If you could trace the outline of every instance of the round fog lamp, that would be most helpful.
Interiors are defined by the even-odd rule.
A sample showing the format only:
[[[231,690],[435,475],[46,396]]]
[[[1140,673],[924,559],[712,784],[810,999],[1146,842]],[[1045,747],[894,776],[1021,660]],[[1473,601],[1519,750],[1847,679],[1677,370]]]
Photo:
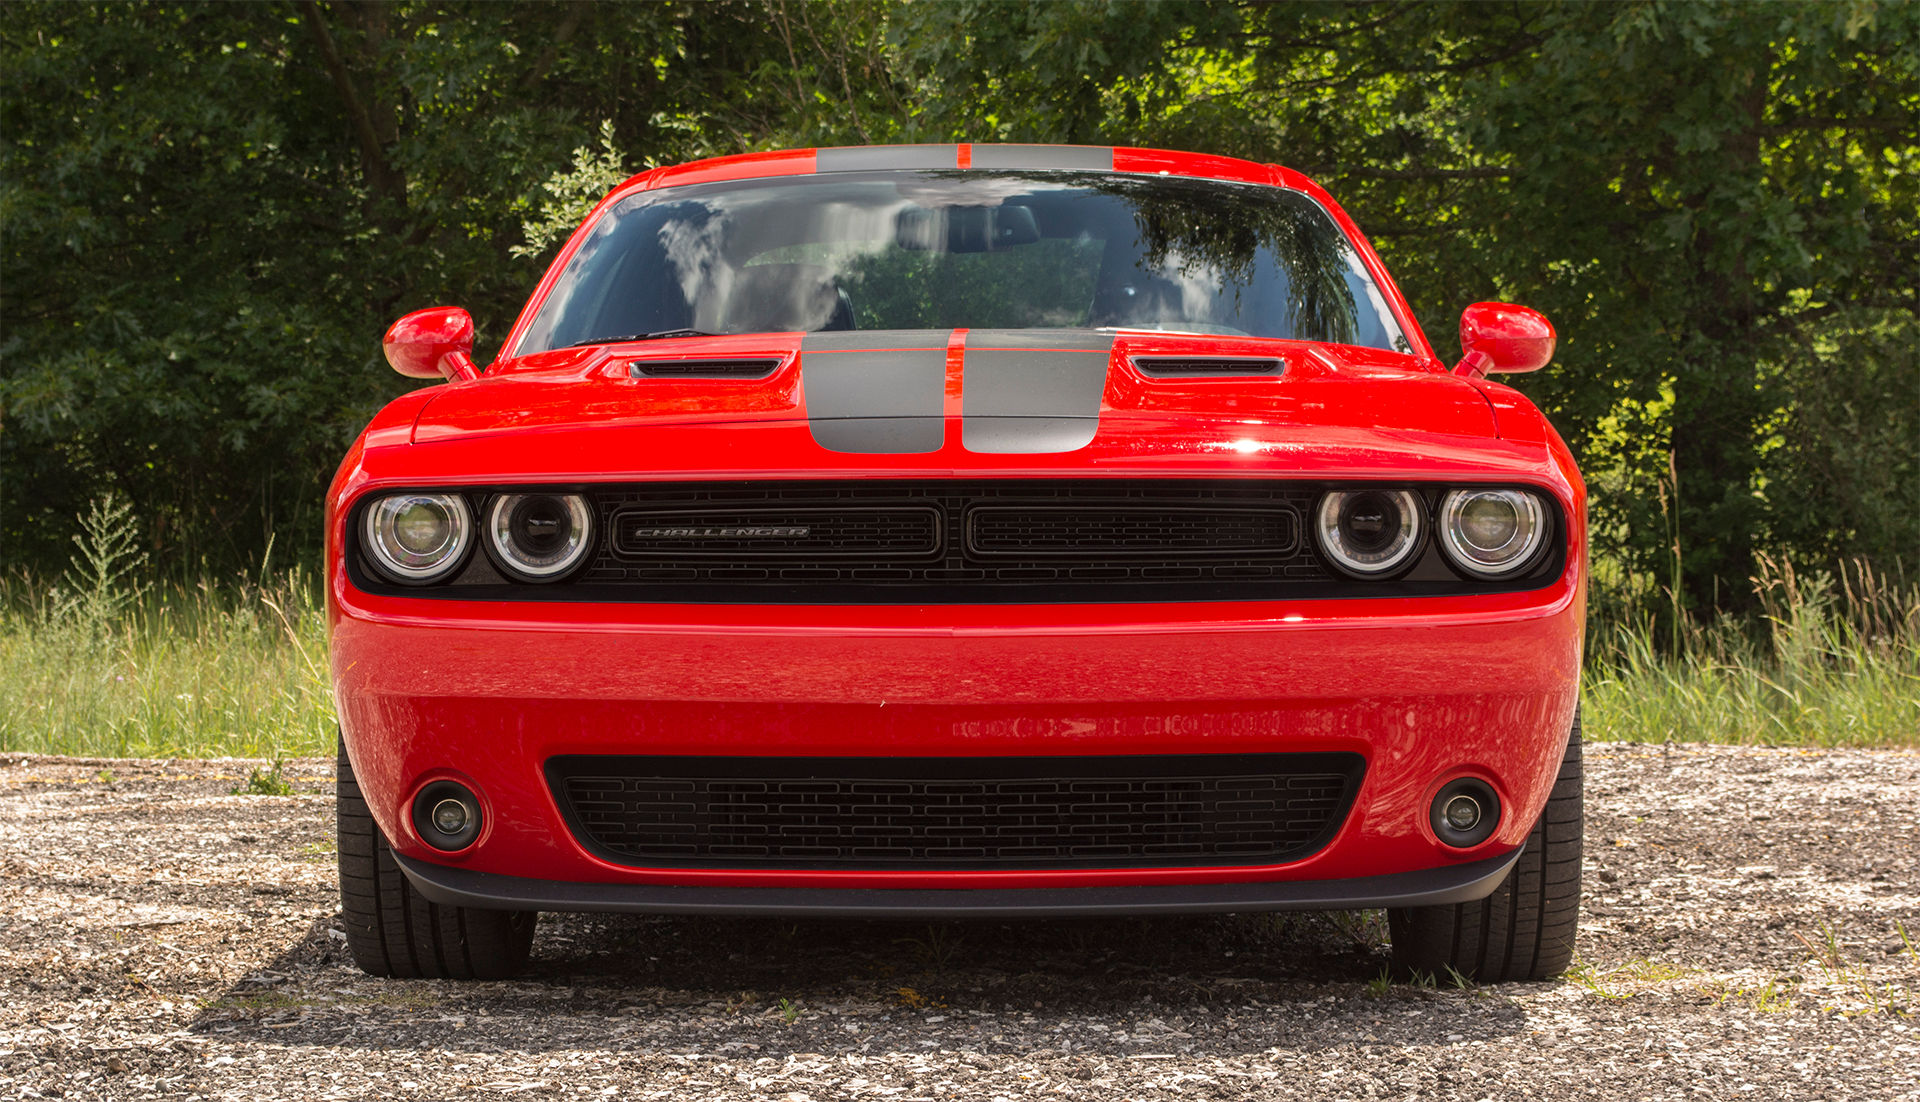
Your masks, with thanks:
[[[435,780],[424,786],[412,800],[411,819],[415,834],[429,846],[447,853],[466,849],[477,841],[482,829],[482,814],[477,795],[465,785],[453,780]]]
[[[1491,838],[1498,825],[1501,813],[1500,801],[1490,784],[1478,778],[1469,776],[1457,778],[1445,784],[1436,795],[1431,806],[1429,822],[1436,837],[1443,843],[1453,848],[1466,849],[1477,846]]]
[[[449,798],[440,800],[433,808],[431,814],[433,826],[442,834],[456,836],[464,830],[469,820],[469,814],[466,807],[461,801]]]
[[[1447,804],[1445,814],[1448,824],[1455,829],[1463,832],[1470,831],[1477,825],[1481,816],[1479,803],[1468,795],[1455,795]]]

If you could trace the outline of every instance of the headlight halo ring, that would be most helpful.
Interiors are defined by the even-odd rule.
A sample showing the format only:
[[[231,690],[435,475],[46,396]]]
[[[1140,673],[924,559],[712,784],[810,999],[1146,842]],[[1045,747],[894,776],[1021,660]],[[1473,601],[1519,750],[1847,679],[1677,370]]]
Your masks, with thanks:
[[[1501,487],[1461,487],[1450,490],[1441,497],[1436,525],[1437,541],[1448,563],[1463,574],[1481,580],[1500,580],[1517,576],[1537,562],[1550,541],[1551,513],[1538,493],[1524,489]],[[1510,512],[1512,531],[1495,543],[1491,537],[1502,527],[1497,507],[1503,507]],[[1496,512],[1477,520],[1468,511],[1482,502],[1496,505]],[[1478,538],[1470,531],[1477,525],[1480,530]]]
[[[491,560],[511,579],[522,582],[541,583],[561,580],[587,560],[595,535],[592,511],[583,495],[577,493],[536,491],[497,494],[487,503],[484,542]],[[557,533],[553,549],[517,545],[514,530],[533,523],[556,524],[559,519],[549,507],[556,503],[565,514],[566,530]],[[528,516],[531,510],[543,512],[539,517]]]
[[[464,498],[460,494],[420,491],[385,493],[371,500],[363,511],[361,534],[370,565],[386,580],[408,586],[430,585],[454,574],[465,561],[473,545],[473,517]],[[436,537],[433,531],[436,511],[446,530]]]
[[[1330,490],[1323,494],[1315,512],[1315,535],[1319,548],[1338,570],[1354,578],[1377,580],[1393,577],[1416,561],[1425,542],[1428,515],[1423,497],[1409,488],[1364,487],[1354,489]],[[1371,539],[1362,539],[1355,530],[1356,510],[1365,509],[1369,526],[1378,526]]]

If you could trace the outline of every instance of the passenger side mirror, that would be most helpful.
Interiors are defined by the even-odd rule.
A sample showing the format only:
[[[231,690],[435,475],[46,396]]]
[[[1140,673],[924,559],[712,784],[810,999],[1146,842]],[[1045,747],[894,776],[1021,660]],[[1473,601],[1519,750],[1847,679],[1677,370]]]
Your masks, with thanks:
[[[456,381],[478,379],[479,371],[473,360],[474,326],[469,312],[457,307],[434,307],[407,314],[393,324],[383,338],[383,350],[390,365],[401,375],[416,378],[445,378]]]
[[[1453,369],[1456,375],[1477,376],[1495,372],[1512,373],[1538,370],[1550,363],[1556,343],[1555,329],[1542,314],[1524,306],[1493,302],[1480,302],[1468,306],[1462,313],[1460,335],[1464,359]]]

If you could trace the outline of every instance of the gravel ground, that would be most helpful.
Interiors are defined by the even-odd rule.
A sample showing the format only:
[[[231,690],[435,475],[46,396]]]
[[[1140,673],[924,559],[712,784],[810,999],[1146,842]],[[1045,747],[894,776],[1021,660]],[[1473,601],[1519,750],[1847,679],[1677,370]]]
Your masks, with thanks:
[[[231,796],[249,763],[9,758],[0,771],[0,1097],[294,1099],[535,1097],[848,1099],[1147,1098],[1819,1098],[1920,1099],[1920,958],[1902,936],[1920,942],[1920,753],[1589,745],[1588,892],[1576,970],[1566,982],[1464,988],[1386,983],[1383,919],[1378,913],[1016,923],[871,923],[559,916],[544,918],[527,980],[489,984],[369,980],[350,966],[335,917],[330,762],[292,763],[293,796]]]

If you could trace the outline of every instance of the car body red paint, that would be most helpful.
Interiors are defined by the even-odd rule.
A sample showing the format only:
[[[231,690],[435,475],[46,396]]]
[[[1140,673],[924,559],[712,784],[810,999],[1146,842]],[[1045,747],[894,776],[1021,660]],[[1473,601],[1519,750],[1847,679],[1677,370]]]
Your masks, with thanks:
[[[948,340],[943,444],[930,452],[875,454],[825,450],[810,433],[801,332],[674,338],[514,354],[556,281],[604,214],[635,194],[688,185],[815,173],[815,150],[716,159],[644,173],[609,194],[562,250],[484,375],[462,382],[458,326],[440,317],[402,370],[456,380],[402,397],[377,415],[347,456],[328,494],[328,591],[333,679],[352,769],[382,834],[408,863],[568,884],[810,888],[957,889],[1292,883],[1411,873],[1512,854],[1542,812],[1576,712],[1586,585],[1585,492],[1569,451],[1538,411],[1509,387],[1452,372],[1434,352],[1378,257],[1335,201],[1296,172],[1227,158],[1149,150],[1114,150],[1113,172],[1227,180],[1301,192],[1320,204],[1349,239],[1407,338],[1406,352],[1309,341],[1123,330],[1114,334],[1095,436],[1083,448],[1036,454],[970,451],[964,443],[965,330]],[[1496,592],[1244,600],[912,604],[462,600],[364,588],[349,568],[354,507],[387,490],[671,483],[966,479],[1293,480],[1401,485],[1480,483],[1532,488],[1558,509],[1562,566],[1538,585]],[[1361,788],[1330,842],[1287,863],[1050,868],[688,868],[610,862],[575,837],[542,770],[559,754],[856,758],[1274,754],[1334,750],[1365,758]],[[455,778],[478,792],[486,826],[475,844],[449,855],[422,841],[407,810],[422,785]],[[1487,781],[1505,809],[1492,836],[1464,851],[1440,842],[1428,820],[1438,786],[1463,775]],[[1141,356],[1257,356],[1284,362],[1275,378],[1156,378],[1134,365]],[[778,365],[752,379],[636,379],[631,363],[758,356]],[[1534,330],[1489,324],[1486,355],[1543,358]],[[958,146],[952,167],[966,170],[982,147]]]

